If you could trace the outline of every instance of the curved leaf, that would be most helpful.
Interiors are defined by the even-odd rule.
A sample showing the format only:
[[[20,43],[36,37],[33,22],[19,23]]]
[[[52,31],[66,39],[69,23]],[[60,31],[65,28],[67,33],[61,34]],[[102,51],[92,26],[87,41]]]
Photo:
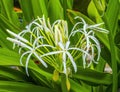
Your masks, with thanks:
[[[63,19],[63,15],[64,17],[63,13],[63,9],[59,0],[49,0],[48,5],[48,15],[51,20],[51,22],[53,22],[58,19]]]
[[[9,80],[22,81],[27,81],[26,78],[27,80],[27,76],[23,73],[17,70],[18,69],[9,68],[11,67],[0,66],[0,76],[1,76]]]
[[[3,66],[7,66],[5,65],[10,66],[22,66],[19,61],[20,55],[17,53],[12,51],[5,48],[0,48],[0,65]],[[28,68],[33,70],[41,74],[49,79],[52,79],[52,74],[51,74],[47,72],[46,72],[38,67],[31,59],[29,62],[29,64]],[[25,59],[25,57],[23,61],[27,60]]]
[[[112,83],[111,79],[112,81],[112,75],[110,74],[104,73],[89,69],[84,69],[80,67],[78,67],[78,72],[72,75],[73,77],[74,78],[86,81],[96,84],[110,85]]]
[[[40,92],[38,91],[45,92],[55,92],[55,90],[44,87],[38,86],[31,84],[18,82],[6,81],[0,81],[0,92],[5,92],[2,90],[4,90],[7,92]],[[8,91],[6,91],[6,90],[7,90]]]

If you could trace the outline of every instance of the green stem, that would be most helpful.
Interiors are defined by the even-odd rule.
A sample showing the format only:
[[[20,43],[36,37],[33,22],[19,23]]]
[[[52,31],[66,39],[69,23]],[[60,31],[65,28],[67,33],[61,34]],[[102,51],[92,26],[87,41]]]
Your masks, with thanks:
[[[68,92],[66,82],[66,75],[65,74],[61,74],[61,84],[62,92]]]
[[[63,0],[64,13],[64,18],[66,21],[67,17],[67,0]]]
[[[116,51],[115,47],[114,38],[113,39],[114,36],[112,34],[112,29],[111,31],[110,26],[108,22],[107,17],[108,16],[104,15],[103,19],[106,25],[106,27],[109,31],[109,36],[108,34],[110,47],[111,54],[111,58],[112,68],[113,74],[113,78],[112,82],[113,80],[112,92],[117,92],[118,82],[117,69],[117,64],[116,55]]]
[[[112,71],[113,73],[113,77],[112,84],[113,82],[112,87],[112,92],[117,92],[118,85],[118,81],[117,70],[117,61],[116,56],[117,56],[116,54],[116,50],[114,40],[114,36],[112,32],[115,32],[115,27],[111,29],[110,26],[110,24],[107,18],[109,18],[105,15],[107,14],[105,12],[104,15],[102,18],[105,23],[106,27],[109,31],[109,35],[108,35],[110,47],[111,55]],[[96,7],[99,13],[100,15],[101,13],[100,11],[97,7],[97,5],[95,1],[97,0],[93,0]],[[111,2],[112,2],[112,1],[111,0]],[[103,12],[104,12],[104,11],[103,10]]]

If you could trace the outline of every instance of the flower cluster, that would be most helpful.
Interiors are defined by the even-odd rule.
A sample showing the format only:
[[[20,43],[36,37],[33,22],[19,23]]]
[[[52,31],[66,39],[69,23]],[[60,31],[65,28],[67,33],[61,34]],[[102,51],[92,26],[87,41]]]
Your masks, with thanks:
[[[94,37],[95,32],[93,31],[100,31],[98,32],[108,33],[108,31],[99,27],[102,24],[89,25],[86,23],[84,19],[80,17],[75,17],[78,19],[80,19],[80,22],[76,23],[71,31],[68,32],[68,26],[67,21],[61,20],[56,20],[51,26],[51,24],[48,17],[47,21],[44,16],[41,18],[38,17],[38,18],[32,22],[27,26],[26,25],[26,29],[17,34],[9,30],[6,31],[13,36],[15,37],[13,38],[7,37],[8,40],[14,43],[13,46],[14,49],[16,45],[20,47],[19,49],[19,53],[22,53],[20,58],[20,62],[23,66],[23,57],[27,55],[27,57],[25,63],[26,71],[27,75],[29,75],[28,70],[28,64],[31,57],[33,57],[39,60],[43,66],[47,67],[49,65],[48,64],[54,67],[56,71],[60,72],[58,73],[63,73],[67,75],[71,66],[72,65],[75,72],[77,72],[77,66],[75,62],[75,59],[78,58],[78,59],[82,57],[83,61],[83,67],[89,67],[92,63],[97,63],[97,62],[99,59],[101,50],[99,42],[95,36]],[[72,42],[71,39],[75,39],[78,40],[76,42]],[[95,60],[95,51],[97,55],[97,60]],[[75,36],[75,35],[79,36],[79,39],[76,39]]]

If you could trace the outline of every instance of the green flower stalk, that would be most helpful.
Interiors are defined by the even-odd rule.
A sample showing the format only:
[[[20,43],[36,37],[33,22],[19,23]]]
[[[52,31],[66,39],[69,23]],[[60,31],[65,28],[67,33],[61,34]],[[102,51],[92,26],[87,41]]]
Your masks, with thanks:
[[[20,48],[19,47],[19,52],[21,55],[20,59],[20,63],[23,65],[22,61],[23,62],[25,62],[21,59],[27,55],[25,66],[26,71],[27,75],[29,75],[28,70],[28,64],[31,57],[33,57],[39,60],[43,66],[47,68],[48,64],[54,67],[55,71],[58,71],[59,73],[63,73],[67,76],[68,76],[70,71],[71,71],[71,64],[75,72],[77,72],[77,66],[75,62],[76,57],[78,59],[82,58],[83,60],[83,67],[85,68],[87,67],[85,66],[90,67],[92,63],[97,63],[99,59],[101,50],[99,41],[97,39],[94,34],[96,33],[93,31],[100,31],[98,32],[108,33],[108,31],[104,29],[99,27],[102,23],[101,24],[89,25],[86,23],[84,19],[80,17],[75,17],[78,19],[80,19],[80,22],[76,23],[70,33],[68,31],[68,26],[67,21],[63,20],[57,20],[51,25],[49,18],[47,19],[46,20],[44,16],[41,18],[39,18],[39,17],[32,22],[28,25],[27,24],[26,29],[17,34],[9,30],[6,31],[14,37],[14,38],[7,37],[8,40],[14,43],[13,44],[14,49],[17,44]],[[78,34],[79,38],[76,42],[77,43],[72,43],[71,39],[74,39],[76,34],[77,36]],[[95,54],[97,54],[97,60],[95,60]],[[21,50],[24,49],[24,52]]]

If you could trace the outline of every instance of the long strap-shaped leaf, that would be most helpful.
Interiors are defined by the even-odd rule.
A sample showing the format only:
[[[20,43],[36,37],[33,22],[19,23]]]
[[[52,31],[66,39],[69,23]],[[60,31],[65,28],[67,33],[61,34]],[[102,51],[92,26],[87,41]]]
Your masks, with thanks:
[[[72,75],[73,77],[74,78],[82,80],[87,81],[91,83],[97,84],[101,85],[101,84],[105,85],[109,85],[113,82],[111,82],[112,78],[112,75],[110,74],[104,73],[89,69],[83,69],[82,67],[78,67],[78,69],[77,73],[76,73]]]
[[[110,45],[111,57],[112,66],[113,76],[113,85],[112,92],[117,92],[118,83],[117,68],[117,61],[116,57],[117,53],[116,52],[114,40],[114,36],[116,33],[117,24],[119,12],[119,8],[120,4],[119,5],[119,0],[116,0],[112,1],[114,0],[109,0],[107,10],[103,17],[103,19],[105,23],[107,28],[110,32],[109,33],[109,41]]]
[[[26,78],[27,80],[27,75],[24,74],[26,73],[23,73],[17,70],[17,66],[16,69],[14,66],[14,69],[10,67],[11,68],[9,68],[5,66],[0,66],[0,76],[1,76],[6,79],[8,80],[21,81],[25,81],[23,82],[27,81]]]
[[[0,5],[1,9],[0,7],[1,13],[1,14],[7,18],[11,23],[16,23],[16,26],[21,26],[19,25],[20,23],[18,17],[13,8],[14,7],[13,4],[13,0],[0,0]]]
[[[114,0],[114,3],[113,0],[109,0],[107,11],[106,15],[102,18],[105,20],[106,25],[108,29],[109,31],[110,29],[109,38],[110,45],[111,55],[112,68],[113,74],[113,83],[112,92],[117,92],[118,86],[118,82],[117,67],[117,62],[116,55],[117,55],[115,47],[114,38],[114,34],[116,34],[116,27],[118,19],[119,12],[119,8],[120,4],[119,5],[119,0]]]
[[[0,81],[0,92],[56,92],[55,90],[40,86],[38,86],[31,84],[18,82],[6,81]],[[3,91],[3,90],[4,90],[5,91]]]
[[[3,48],[1,48],[0,51],[0,65],[2,66],[6,66],[4,65],[9,66],[13,65],[14,67],[14,65],[17,66],[22,66],[19,61],[20,55],[10,50]],[[49,73],[44,71],[37,66],[32,60],[30,60],[28,68],[33,70],[48,78],[48,79],[52,79],[52,74]],[[26,60],[24,57],[23,61]]]

